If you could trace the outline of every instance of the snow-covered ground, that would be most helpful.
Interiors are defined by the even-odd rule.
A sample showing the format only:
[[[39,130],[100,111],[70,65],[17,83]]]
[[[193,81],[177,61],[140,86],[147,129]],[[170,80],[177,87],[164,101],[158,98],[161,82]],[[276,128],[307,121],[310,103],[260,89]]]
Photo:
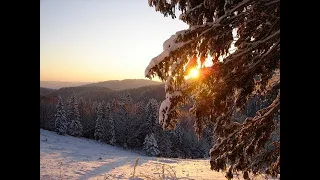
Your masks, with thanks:
[[[63,180],[76,179],[82,180],[89,179],[93,180],[114,179],[131,179],[133,174],[135,161],[139,156],[138,164],[135,171],[135,179],[161,179],[164,174],[166,179],[189,179],[202,180],[206,179],[215,180],[225,180],[224,174],[220,172],[211,171],[208,159],[199,160],[189,159],[165,158],[149,157],[117,147],[110,146],[93,140],[82,138],[77,138],[70,136],[64,136],[58,135],[54,132],[44,130],[40,128],[40,179],[43,180],[65,179]]]

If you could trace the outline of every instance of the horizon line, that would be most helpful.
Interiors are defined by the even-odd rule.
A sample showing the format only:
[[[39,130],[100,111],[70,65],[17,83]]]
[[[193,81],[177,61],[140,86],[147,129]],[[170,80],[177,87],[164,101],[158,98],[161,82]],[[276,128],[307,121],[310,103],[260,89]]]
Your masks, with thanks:
[[[130,79],[124,78],[126,79],[114,79],[110,80],[96,81],[69,81],[53,80],[40,80],[40,82],[53,82],[68,83],[96,83],[108,81],[116,81],[131,80],[147,80],[152,81],[163,82],[159,80],[154,80],[153,78],[153,80],[146,78],[145,79],[139,78],[134,78]]]

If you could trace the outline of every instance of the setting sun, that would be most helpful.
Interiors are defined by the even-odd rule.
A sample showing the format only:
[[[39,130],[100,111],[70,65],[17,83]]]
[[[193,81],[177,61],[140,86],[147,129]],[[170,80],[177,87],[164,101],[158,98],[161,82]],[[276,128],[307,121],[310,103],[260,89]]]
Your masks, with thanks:
[[[188,76],[190,78],[197,78],[199,75],[199,70],[195,68],[194,68],[190,70]]]

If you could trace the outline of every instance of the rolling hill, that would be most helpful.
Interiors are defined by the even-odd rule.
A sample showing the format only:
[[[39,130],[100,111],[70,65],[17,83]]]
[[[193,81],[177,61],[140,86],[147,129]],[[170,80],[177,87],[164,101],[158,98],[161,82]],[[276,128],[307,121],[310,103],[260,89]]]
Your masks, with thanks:
[[[126,79],[124,80],[115,80],[105,81],[96,83],[86,84],[81,86],[84,87],[105,87],[114,90],[118,91],[121,90],[137,88],[147,86],[163,84],[162,82],[155,81],[143,79]]]
[[[70,82],[54,81],[40,81],[40,87],[54,89],[58,89],[64,87],[73,87],[82,85],[87,84],[92,82]]]
[[[55,90],[54,89],[50,90],[40,87],[40,96],[55,97],[61,96],[63,98],[61,99],[66,99],[70,98],[73,93],[75,93],[76,97],[81,97],[85,99],[100,100],[104,99],[110,92],[112,92],[114,91],[110,89],[105,87],[84,87],[81,86],[77,87],[65,87]]]
[[[50,81],[40,81],[40,87],[42,88],[41,93],[49,93],[57,89],[69,87],[102,87],[117,91],[122,90],[138,88],[148,86],[164,84],[161,82],[144,79],[125,79],[123,80],[113,80],[98,82],[94,83],[82,82],[70,82]]]

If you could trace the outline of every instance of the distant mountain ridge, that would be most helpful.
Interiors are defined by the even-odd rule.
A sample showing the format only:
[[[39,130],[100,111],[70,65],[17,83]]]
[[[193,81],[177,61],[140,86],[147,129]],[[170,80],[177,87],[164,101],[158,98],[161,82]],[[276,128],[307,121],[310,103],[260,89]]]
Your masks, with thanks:
[[[99,82],[95,83],[81,82],[69,82],[49,81],[40,81],[40,87],[52,89],[59,89],[65,87],[102,87],[107,88],[113,90],[120,91],[118,90],[132,89],[147,86],[164,84],[161,82],[143,79],[125,79],[123,80],[112,80]]]
[[[113,90],[120,91],[118,90],[132,89],[146,86],[157,85],[164,84],[161,82],[155,81],[143,79],[126,79],[122,80],[115,80],[105,81],[96,83],[86,84],[81,86],[84,87],[105,87]]]
[[[85,87],[79,86],[77,87],[66,87],[58,89],[53,89],[49,90],[45,88],[40,87],[40,96],[52,97],[56,97],[60,96],[64,99],[70,98],[72,94],[74,94],[78,97],[81,97],[85,99],[101,99],[107,95],[108,94],[114,91],[108,88],[102,87]]]
[[[84,100],[101,101],[105,101],[109,102],[116,98],[120,95],[124,93],[129,93],[134,102],[146,100],[153,98],[158,101],[162,101],[165,97],[164,83],[159,85],[143,86],[143,87],[128,89],[116,91],[105,87],[99,87],[93,86],[85,87],[81,86],[75,87],[68,87],[57,89],[51,89],[40,87],[40,101],[43,100],[45,101],[55,99],[57,102],[57,97],[60,96],[65,100],[68,100],[72,94],[75,94],[77,98],[83,98]]]
[[[40,87],[52,89],[58,89],[64,87],[74,87],[79,86],[90,83],[92,82],[71,82],[55,81],[40,81]]]

